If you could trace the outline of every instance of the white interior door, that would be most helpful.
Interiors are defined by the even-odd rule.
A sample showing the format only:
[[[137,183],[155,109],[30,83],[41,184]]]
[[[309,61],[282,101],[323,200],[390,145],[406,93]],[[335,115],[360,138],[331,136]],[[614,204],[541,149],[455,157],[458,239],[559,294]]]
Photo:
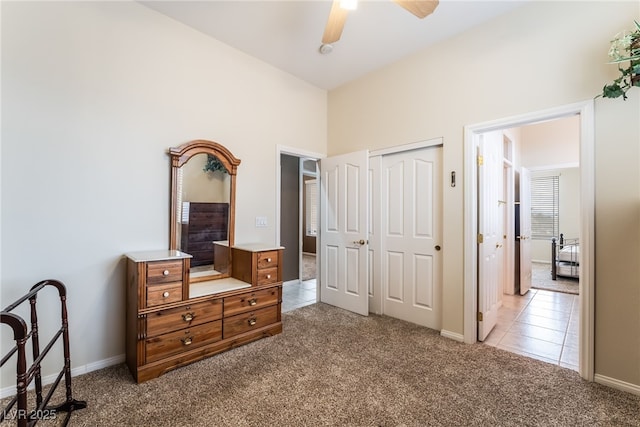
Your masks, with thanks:
[[[520,294],[523,295],[527,293],[531,287],[532,272],[531,253],[531,175],[529,170],[521,167],[519,188],[520,198],[520,210],[519,214],[520,220],[520,234],[519,238],[520,250]]]
[[[497,312],[500,305],[503,286],[504,239],[503,232],[504,187],[503,182],[503,136],[502,131],[494,131],[481,134],[478,149],[478,302],[478,340],[483,341],[495,326],[497,319]]]
[[[368,150],[322,159],[320,163],[321,184],[320,247],[320,301],[363,315],[368,315],[368,245],[367,226],[368,214]]]
[[[441,330],[441,270],[442,258],[440,250],[441,240],[442,179],[441,166],[442,147],[428,147],[384,156],[382,162],[382,222],[382,273],[383,307],[384,314],[438,330]]]

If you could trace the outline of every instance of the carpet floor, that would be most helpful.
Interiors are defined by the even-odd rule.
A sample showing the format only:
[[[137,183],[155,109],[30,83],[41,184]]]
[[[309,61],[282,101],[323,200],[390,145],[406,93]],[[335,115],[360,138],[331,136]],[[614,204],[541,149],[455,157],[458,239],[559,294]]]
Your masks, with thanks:
[[[578,295],[579,293],[579,279],[575,278],[569,278],[558,276],[556,280],[552,280],[551,275],[551,264],[537,263],[533,262],[532,265],[532,276],[531,287],[535,289],[541,289]]]
[[[316,254],[308,254],[304,253],[302,256],[303,260],[303,267],[302,280],[304,281],[316,278]]]
[[[640,426],[640,397],[583,380],[574,371],[483,345],[469,345],[441,337],[438,332],[384,316],[360,316],[322,303],[318,303],[283,314],[283,334],[255,342],[168,373],[156,379],[140,384],[135,384],[125,365],[118,365],[76,377],[73,381],[74,398],[87,401],[88,408],[73,412],[71,426],[387,426]]]

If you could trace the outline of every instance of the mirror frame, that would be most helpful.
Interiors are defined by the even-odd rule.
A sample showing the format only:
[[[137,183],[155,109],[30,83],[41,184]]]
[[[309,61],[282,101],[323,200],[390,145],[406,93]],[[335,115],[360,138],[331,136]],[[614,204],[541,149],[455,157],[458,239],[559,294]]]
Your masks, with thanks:
[[[177,250],[178,245],[177,238],[177,210],[178,170],[182,166],[190,159],[194,156],[200,154],[210,154],[216,156],[225,167],[230,177],[230,193],[228,231],[229,253],[229,268],[226,273],[207,276],[200,280],[209,280],[228,277],[231,275],[231,248],[234,244],[236,184],[237,167],[242,161],[235,157],[227,148],[216,142],[207,140],[194,140],[169,149],[169,154],[171,158],[171,182],[170,223],[169,250]]]

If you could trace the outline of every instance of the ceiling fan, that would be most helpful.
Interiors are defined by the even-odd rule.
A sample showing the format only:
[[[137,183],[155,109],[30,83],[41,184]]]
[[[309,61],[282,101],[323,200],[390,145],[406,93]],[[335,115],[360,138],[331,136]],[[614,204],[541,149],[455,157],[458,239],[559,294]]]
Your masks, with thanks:
[[[345,23],[348,12],[356,7],[357,0],[334,0],[332,6],[322,39],[322,47],[329,46],[340,39]],[[417,17],[422,19],[431,14],[439,4],[439,0],[392,0],[397,4]]]

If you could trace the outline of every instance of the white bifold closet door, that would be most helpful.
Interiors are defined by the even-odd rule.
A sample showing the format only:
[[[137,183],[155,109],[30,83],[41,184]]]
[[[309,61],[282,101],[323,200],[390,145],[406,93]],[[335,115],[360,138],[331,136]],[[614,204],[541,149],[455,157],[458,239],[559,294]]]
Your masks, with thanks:
[[[441,166],[442,146],[434,146],[384,155],[382,159],[382,169],[380,174],[381,218],[380,246],[382,301],[383,314],[435,329],[441,330],[442,254],[442,171]]]

